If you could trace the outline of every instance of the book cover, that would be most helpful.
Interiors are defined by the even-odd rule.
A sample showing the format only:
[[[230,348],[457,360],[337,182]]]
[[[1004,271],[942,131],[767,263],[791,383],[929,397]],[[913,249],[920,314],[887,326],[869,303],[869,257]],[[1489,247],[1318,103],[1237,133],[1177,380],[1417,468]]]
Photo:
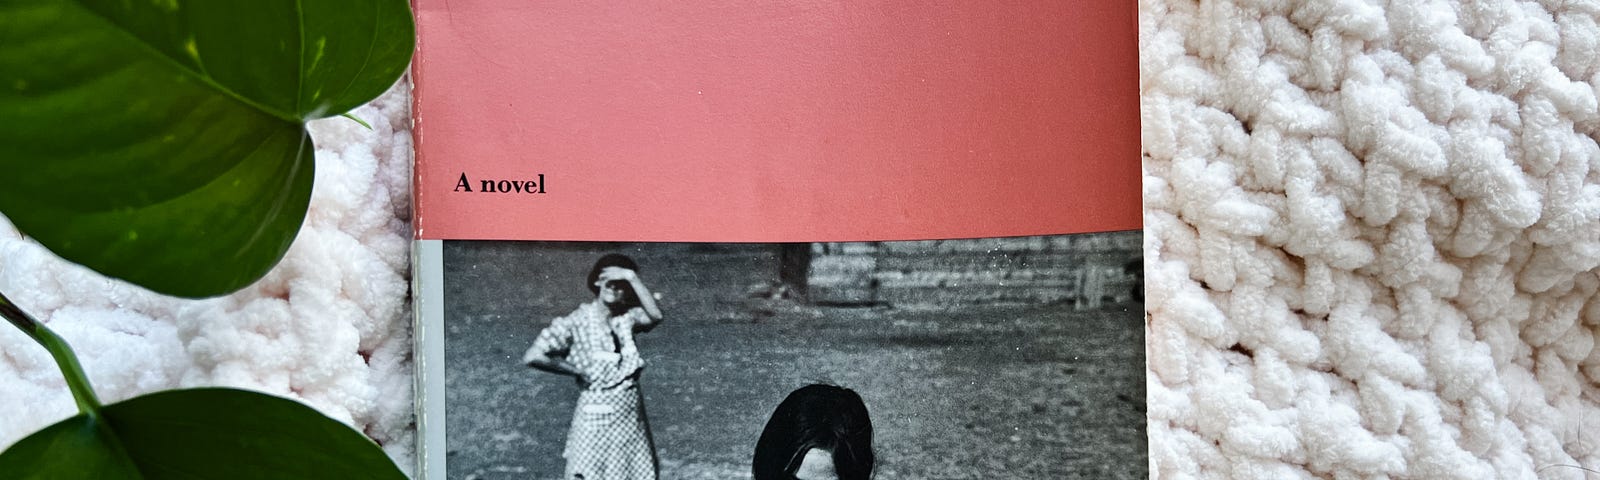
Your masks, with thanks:
[[[774,478],[767,475],[897,478],[1145,478],[1146,472],[1135,8],[1131,2],[793,2],[777,5],[716,2],[658,5],[419,0],[414,109],[417,345],[420,446],[418,473],[425,478]]]

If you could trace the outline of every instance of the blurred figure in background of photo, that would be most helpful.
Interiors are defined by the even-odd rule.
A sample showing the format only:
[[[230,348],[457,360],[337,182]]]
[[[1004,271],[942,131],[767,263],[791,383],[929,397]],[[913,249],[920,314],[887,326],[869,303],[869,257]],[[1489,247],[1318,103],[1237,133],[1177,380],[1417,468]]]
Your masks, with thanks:
[[[752,462],[753,480],[866,480],[871,478],[874,465],[874,454],[872,444],[873,431],[867,407],[860,396],[850,389],[832,385],[812,384],[793,391],[776,407],[757,442]]]
[[[634,335],[655,328],[663,317],[652,293],[639,277],[637,263],[623,254],[608,254],[597,260],[587,278],[587,286],[596,296],[564,317],[558,318],[542,331],[523,357],[524,364],[535,369],[576,377],[580,392],[563,453],[566,464],[563,478],[570,480],[655,480],[660,471],[638,384],[645,363],[634,341]]]

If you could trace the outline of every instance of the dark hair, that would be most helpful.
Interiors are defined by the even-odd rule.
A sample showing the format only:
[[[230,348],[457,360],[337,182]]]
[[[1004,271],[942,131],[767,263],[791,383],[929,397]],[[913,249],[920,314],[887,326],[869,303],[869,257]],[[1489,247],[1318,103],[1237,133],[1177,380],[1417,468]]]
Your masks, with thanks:
[[[753,480],[792,480],[808,449],[820,449],[831,452],[835,471],[840,480],[865,480],[870,478],[873,470],[872,427],[867,409],[859,394],[849,389],[831,385],[813,384],[795,390],[777,406],[767,423],[756,445],[752,465]]]
[[[603,256],[597,260],[587,277],[587,285],[591,292],[597,294],[599,293],[599,288],[596,284],[602,271],[608,267],[618,267],[628,269],[637,272],[639,269],[636,263],[629,257],[623,254],[612,253]]]

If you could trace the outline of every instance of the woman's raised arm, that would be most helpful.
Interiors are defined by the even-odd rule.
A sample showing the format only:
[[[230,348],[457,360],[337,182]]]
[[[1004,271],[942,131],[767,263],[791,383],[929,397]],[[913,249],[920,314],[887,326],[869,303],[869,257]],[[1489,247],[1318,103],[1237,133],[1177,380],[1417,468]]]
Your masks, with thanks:
[[[642,281],[634,270],[617,267],[607,267],[604,274],[616,279],[625,280],[630,284],[646,316],[636,321],[636,327],[642,330],[648,330],[659,324],[664,315],[660,309],[654,294]]]

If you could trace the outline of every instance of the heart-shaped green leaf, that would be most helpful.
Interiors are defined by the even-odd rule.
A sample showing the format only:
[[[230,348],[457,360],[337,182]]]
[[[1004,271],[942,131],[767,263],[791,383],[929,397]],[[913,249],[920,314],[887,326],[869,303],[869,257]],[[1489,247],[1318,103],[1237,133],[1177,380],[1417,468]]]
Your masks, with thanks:
[[[19,228],[64,258],[164,293],[199,298],[232,292],[258,279],[279,260],[292,241],[306,213],[313,177],[312,146],[303,125],[306,120],[340,114],[383,93],[407,67],[414,44],[414,28],[407,0],[347,0],[312,2],[292,0],[0,0],[0,174],[0,210]]]
[[[145,480],[194,479],[405,479],[403,473],[365,436],[307,406],[283,398],[235,389],[206,388],[158,392],[103,407],[100,421],[80,414],[29,436],[0,454],[0,471],[27,479],[141,479]]]

